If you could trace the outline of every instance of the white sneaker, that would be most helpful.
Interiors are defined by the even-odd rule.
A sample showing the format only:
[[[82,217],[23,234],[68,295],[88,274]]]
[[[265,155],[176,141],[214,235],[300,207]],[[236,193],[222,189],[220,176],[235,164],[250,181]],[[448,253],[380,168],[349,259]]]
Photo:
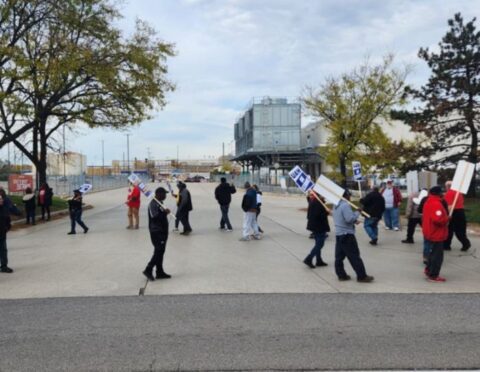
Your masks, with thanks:
[[[262,236],[261,235],[257,235],[253,237],[255,240],[261,240],[262,238]]]
[[[386,226],[385,229],[386,230],[390,230],[392,229]]]
[[[234,230],[232,229],[226,229],[227,232],[231,232]]]
[[[395,231],[399,231],[399,228],[397,227],[394,228]]]

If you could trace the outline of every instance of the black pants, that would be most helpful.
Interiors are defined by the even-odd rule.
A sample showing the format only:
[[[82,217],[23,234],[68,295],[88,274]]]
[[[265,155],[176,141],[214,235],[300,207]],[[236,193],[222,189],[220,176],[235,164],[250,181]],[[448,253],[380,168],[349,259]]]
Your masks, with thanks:
[[[147,270],[152,271],[155,266],[156,268],[156,273],[163,273],[163,260],[166,247],[166,243],[168,238],[166,235],[154,232],[150,232],[151,241],[154,247],[154,252],[150,261],[147,265]]]
[[[45,219],[45,213],[47,213],[47,219],[50,219],[50,206],[46,205],[41,205],[41,213],[42,219]]]
[[[449,234],[447,239],[445,243],[445,248],[447,249],[451,248],[451,244],[453,237],[454,233],[459,241],[462,243],[462,247],[470,247],[470,242],[466,235],[466,228],[467,224],[464,209],[455,209],[453,212],[452,217],[449,224]]]
[[[231,230],[232,228],[232,226],[229,219],[228,213],[229,209],[229,205],[227,204],[225,205],[220,205],[221,214],[222,214],[220,222],[220,226],[222,229],[226,227]]]
[[[421,218],[410,218],[408,219],[407,232],[407,236],[406,240],[411,241],[413,242],[413,238],[416,226],[419,225],[421,226]]]
[[[336,273],[339,278],[345,278],[347,275],[344,268],[343,262],[346,257],[349,261],[357,276],[357,279],[362,279],[367,276],[364,264],[360,256],[360,253],[357,241],[354,234],[344,234],[346,235],[336,236],[335,255],[335,269]]]
[[[183,225],[184,232],[188,232],[192,231],[192,229],[189,222],[189,212],[187,212],[177,217],[182,225]]]
[[[440,272],[443,261],[444,253],[444,242],[435,242],[429,241],[431,249],[430,253],[428,257],[428,261],[427,265],[428,271],[430,277],[434,278],[438,277]]]
[[[7,267],[8,263],[8,254],[6,241],[6,237],[4,238],[0,238],[0,266],[3,268]]]

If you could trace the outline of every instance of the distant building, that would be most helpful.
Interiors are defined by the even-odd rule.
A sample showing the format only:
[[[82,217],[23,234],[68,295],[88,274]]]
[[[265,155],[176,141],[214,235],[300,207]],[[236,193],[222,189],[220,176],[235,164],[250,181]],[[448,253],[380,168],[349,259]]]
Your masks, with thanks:
[[[60,153],[62,154],[54,153],[47,153],[47,175],[52,176],[66,176],[81,175],[86,173],[87,169],[87,157],[82,154],[73,152]]]
[[[234,125],[235,153],[233,160],[242,165],[244,171],[268,173],[267,180],[273,179],[270,174],[273,170],[275,174],[273,183],[278,184],[277,170],[283,174],[297,165],[304,165],[318,163],[319,155],[315,151],[302,148],[301,135],[301,106],[299,102],[284,98],[268,97],[254,98],[250,103],[247,110],[243,113]]]

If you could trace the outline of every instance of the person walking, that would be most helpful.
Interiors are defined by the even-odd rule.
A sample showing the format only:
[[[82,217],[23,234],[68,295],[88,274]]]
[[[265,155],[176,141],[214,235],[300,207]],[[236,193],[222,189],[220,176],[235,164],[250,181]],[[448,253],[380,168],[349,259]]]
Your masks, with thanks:
[[[430,282],[444,282],[447,280],[439,275],[442,266],[444,253],[444,243],[448,236],[448,225],[449,221],[448,210],[448,206],[446,202],[443,198],[442,191],[439,186],[435,186],[430,189],[429,194],[423,206],[422,223],[422,230],[430,250],[428,257],[427,266],[424,272]]]
[[[26,224],[36,225],[35,224],[35,218],[36,208],[35,195],[31,188],[27,187],[25,190],[25,195],[24,195],[22,200],[25,206],[26,220]]]
[[[314,268],[313,259],[315,258],[317,267],[327,266],[327,263],[324,262],[321,256],[321,249],[323,248],[325,240],[330,229],[328,221],[328,212],[317,198],[322,198],[312,190],[309,195],[309,202],[307,214],[307,230],[311,231],[314,234],[315,244],[311,251],[303,261],[309,268]],[[321,201],[325,201],[323,197]]]
[[[128,220],[128,224],[127,229],[139,229],[139,210],[141,202],[141,195],[140,188],[136,184],[131,183],[131,187],[129,188],[129,192],[127,198],[126,204],[128,208],[128,214],[127,212]]]
[[[407,244],[414,244],[414,235],[416,226],[419,225],[421,226],[421,221],[422,216],[418,209],[418,205],[416,205],[414,201],[419,198],[420,192],[413,192],[408,196],[406,208],[405,215],[408,220],[407,231],[406,239],[405,239],[400,242]]]
[[[471,243],[467,236],[467,222],[464,207],[464,198],[463,194],[459,193],[454,208],[453,205],[455,198],[457,192],[451,189],[452,181],[448,180],[445,184],[445,188],[446,192],[444,198],[448,205],[448,211],[450,212],[453,207],[453,212],[449,224],[449,231],[448,236],[445,242],[444,250],[451,250],[451,244],[454,234],[462,244],[461,251],[467,251],[471,247]]]
[[[183,226],[183,231],[180,235],[189,235],[193,231],[190,224],[189,219],[189,214],[193,208],[192,204],[191,195],[185,183],[181,182],[177,182],[178,191],[178,197],[176,217]]]
[[[243,228],[243,232],[242,237],[238,240],[243,241],[249,241],[252,239],[249,237],[253,235],[253,239],[257,240],[261,240],[261,237],[256,220],[257,206],[257,198],[256,191],[248,181],[243,185],[246,190],[242,200],[242,209],[245,213],[244,212]]]
[[[336,238],[335,251],[335,271],[337,276],[340,281],[350,280],[352,278],[345,272],[343,261],[347,257],[357,276],[357,281],[361,283],[368,283],[373,281],[375,277],[367,275],[365,267],[360,255],[358,244],[355,235],[355,224],[359,224],[358,219],[360,215],[359,211],[353,211],[347,200],[350,200],[351,195],[349,191],[345,189],[344,197],[346,200],[340,200],[338,204],[334,207],[333,216],[335,227]]]
[[[70,215],[71,223],[71,230],[68,235],[76,234],[76,225],[77,223],[83,228],[85,235],[89,230],[82,220],[83,203],[82,194],[79,190],[74,190],[74,194],[73,198],[68,201]]]
[[[52,205],[53,192],[52,188],[49,187],[48,183],[43,183],[40,188],[39,190],[38,201],[37,199],[38,204],[41,208],[41,219],[45,221],[45,214],[47,214],[47,216],[46,220],[49,221],[51,216],[50,206]]]
[[[8,254],[6,238],[7,238],[7,232],[10,230],[11,226],[10,212],[5,204],[5,201],[2,195],[0,193],[0,272],[5,273],[13,273],[13,271],[8,265]]]
[[[258,229],[260,233],[264,233],[264,232],[258,223],[258,218],[261,212],[261,208],[262,204],[263,194],[262,192],[256,184],[255,183],[252,187],[255,189],[256,193],[257,205],[256,220],[258,227]]]
[[[385,200],[385,206],[384,219],[387,230],[392,230],[399,231],[399,208],[402,198],[400,191],[397,187],[393,186],[393,180],[387,180],[386,187],[382,191],[382,195]]]
[[[236,187],[232,184],[228,184],[225,177],[221,177],[220,184],[216,187],[215,192],[215,197],[220,207],[221,214],[220,225],[219,230],[225,230],[229,232],[233,231],[233,228],[230,222],[228,214],[231,201],[231,195],[236,193]]]
[[[364,228],[367,234],[370,238],[370,245],[377,245],[378,239],[378,224],[381,219],[383,214],[385,210],[385,200],[380,193],[378,186],[373,186],[371,192],[359,201],[363,206],[363,210],[372,217],[365,217],[364,224]]]
[[[155,195],[149,204],[148,209],[148,224],[151,241],[154,247],[154,251],[152,256],[143,273],[150,281],[154,281],[153,273],[153,269],[156,268],[156,279],[167,279],[172,277],[163,270],[163,263],[169,229],[168,214],[170,214],[170,210],[163,205],[167,192],[163,187],[160,187],[155,190]]]

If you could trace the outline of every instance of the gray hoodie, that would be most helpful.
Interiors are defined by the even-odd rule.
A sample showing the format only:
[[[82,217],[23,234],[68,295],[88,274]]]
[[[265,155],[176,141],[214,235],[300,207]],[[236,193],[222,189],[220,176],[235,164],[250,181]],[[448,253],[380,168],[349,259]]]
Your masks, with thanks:
[[[342,200],[335,207],[333,211],[333,218],[335,226],[336,234],[338,236],[355,233],[355,223],[360,216],[360,212],[356,211],[354,212],[349,204],[346,201]]]

